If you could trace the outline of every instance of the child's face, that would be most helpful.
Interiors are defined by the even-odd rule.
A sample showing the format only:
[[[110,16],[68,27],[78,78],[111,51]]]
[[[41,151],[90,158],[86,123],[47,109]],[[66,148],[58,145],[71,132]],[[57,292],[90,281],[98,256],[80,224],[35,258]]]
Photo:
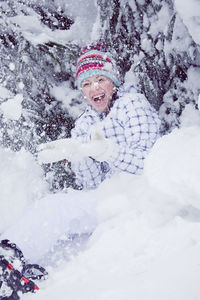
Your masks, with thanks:
[[[83,80],[81,87],[83,93],[88,102],[92,105],[93,108],[99,112],[103,112],[108,109],[109,105],[115,90],[115,86],[112,80],[105,76],[101,75],[94,75]]]

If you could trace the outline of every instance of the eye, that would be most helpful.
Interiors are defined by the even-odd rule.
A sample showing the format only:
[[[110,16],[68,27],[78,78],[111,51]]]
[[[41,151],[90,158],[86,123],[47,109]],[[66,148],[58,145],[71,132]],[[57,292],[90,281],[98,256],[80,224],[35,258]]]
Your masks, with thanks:
[[[85,88],[89,87],[90,85],[90,83],[88,82],[84,82],[83,84],[82,82],[82,87]]]
[[[105,80],[105,78],[101,77],[97,80],[100,82],[106,81]]]

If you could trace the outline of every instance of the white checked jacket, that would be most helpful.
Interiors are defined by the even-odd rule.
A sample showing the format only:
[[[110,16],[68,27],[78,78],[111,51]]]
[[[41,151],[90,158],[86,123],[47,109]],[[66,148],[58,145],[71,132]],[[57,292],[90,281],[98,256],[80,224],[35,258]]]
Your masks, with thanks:
[[[160,128],[161,122],[155,110],[146,99],[145,96],[137,92],[133,86],[126,88],[121,88],[118,92],[118,97],[115,101],[108,115],[104,116],[89,106],[86,110],[76,122],[74,128],[71,133],[72,137],[83,143],[86,143],[90,141],[92,133],[97,126],[102,128],[105,136],[105,138],[111,138],[117,145],[115,153],[112,153],[106,162],[100,162],[89,156],[81,161],[72,164],[72,168],[76,175],[78,183],[87,189],[96,188],[105,178],[109,177],[116,172],[123,171],[138,175],[142,173],[144,163],[144,159],[148,152],[152,147],[157,139],[160,135]]]

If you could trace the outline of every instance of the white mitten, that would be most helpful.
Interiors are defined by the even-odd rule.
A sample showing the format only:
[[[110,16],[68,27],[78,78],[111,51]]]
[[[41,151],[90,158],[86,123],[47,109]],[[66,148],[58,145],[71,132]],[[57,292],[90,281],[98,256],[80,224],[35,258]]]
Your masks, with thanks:
[[[57,140],[50,142],[49,142],[39,145],[37,149],[38,151],[38,159],[39,163],[50,163],[66,159],[70,161],[71,155],[72,157],[74,152],[75,154],[78,148],[79,149],[80,144],[77,140],[70,138],[66,138],[64,139]]]
[[[37,151],[38,149],[38,159],[39,163],[50,163],[66,159],[72,162],[76,162],[81,160],[86,157],[91,157],[99,161],[106,161],[116,148],[116,144],[111,140],[104,137],[102,130],[98,129],[94,132],[92,139],[89,143],[82,143],[72,138],[67,138],[45,143],[38,146]]]
[[[96,129],[92,137],[90,142],[85,144],[82,144],[82,153],[95,159],[99,161],[107,161],[107,159],[111,156],[114,151],[116,151],[117,146],[112,139],[109,139],[105,138],[103,131],[100,129]]]

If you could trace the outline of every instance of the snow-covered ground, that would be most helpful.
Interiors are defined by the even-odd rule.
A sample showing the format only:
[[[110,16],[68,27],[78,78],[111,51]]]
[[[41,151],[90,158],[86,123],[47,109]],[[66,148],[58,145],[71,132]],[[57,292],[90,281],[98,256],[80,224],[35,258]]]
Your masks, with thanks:
[[[200,188],[199,184],[200,174],[200,112],[188,105],[183,113],[181,128],[159,139],[146,159],[144,173],[141,177],[122,173],[105,182],[96,190],[88,192],[88,196],[97,199],[97,212],[99,223],[96,229],[91,236],[79,245],[71,243],[64,249],[63,258],[58,254],[58,267],[48,267],[49,279],[39,284],[41,290],[36,294],[25,294],[21,299],[52,300],[56,297],[60,299],[81,300],[104,300],[111,299],[120,300],[136,298],[138,300],[152,299],[157,300],[198,300],[200,296],[200,287],[198,282],[200,275]],[[4,231],[10,223],[14,224],[28,205],[44,196],[48,191],[42,175],[42,170],[31,154],[23,150],[16,153],[1,148],[0,175],[0,209],[1,213],[0,226],[0,232]],[[55,262],[57,253],[51,258]]]
[[[130,299],[145,300],[149,299],[160,300],[198,300],[200,296],[200,288],[199,284],[200,272],[200,188],[199,184],[200,174],[200,111],[194,111],[189,105],[182,118],[182,127],[157,141],[146,161],[144,174],[140,176],[129,175],[124,173],[104,182],[96,191],[87,192],[97,199],[97,211],[99,224],[94,232],[90,237],[83,249],[74,255],[70,255],[69,260],[63,261],[57,267],[49,268],[49,280],[40,283],[40,291],[35,294],[22,295],[22,299],[49,300],[57,298],[75,300],[108,300],[112,299],[119,300]],[[24,206],[46,193],[46,187],[43,181],[39,166],[35,162],[30,155],[23,151],[17,154],[9,151],[1,150],[3,158],[1,162],[1,171],[2,177],[0,190],[1,204],[0,210],[4,212],[0,230],[3,230],[12,218],[17,218],[23,210]],[[9,189],[3,188],[9,184]]]
[[[96,190],[88,193],[97,199],[97,211],[99,224],[82,249],[75,255],[70,255],[69,260],[64,261],[56,268],[49,268],[49,279],[39,284],[41,289],[37,294],[23,295],[21,299],[52,300],[56,298],[63,300],[127,300],[131,299],[142,300],[200,300],[200,287],[199,283],[200,273],[200,189],[199,181],[200,177],[200,118],[199,113],[188,106],[182,118],[182,127],[163,137],[157,142],[146,160],[144,174],[140,176],[121,174],[105,182]],[[0,232],[4,231],[10,223],[15,221],[23,212],[24,208],[34,201],[38,200],[47,193],[47,188],[43,178],[41,168],[30,154],[24,151],[15,153],[1,148],[0,175],[0,209],[1,213],[0,226]],[[199,44],[199,11],[191,8],[199,7],[199,0],[185,1],[175,0],[175,4],[180,15],[194,40]],[[80,43],[90,38],[89,29],[96,36],[95,26],[92,26],[96,17],[96,8],[92,6],[95,18],[81,28],[81,34],[75,35],[80,28],[79,17],[84,24],[84,14],[81,7],[74,26],[67,36],[57,31],[53,36],[67,41],[80,38]],[[14,21],[24,28],[24,34],[30,42],[37,43],[51,39],[53,32],[45,30],[39,22],[32,28],[30,18],[24,19],[15,18]],[[21,106],[21,98],[19,97],[17,112],[9,106],[0,107],[7,118],[18,119]],[[197,76],[193,79],[197,82]],[[73,9],[72,15],[76,14]],[[4,89],[4,93],[9,92]]]

